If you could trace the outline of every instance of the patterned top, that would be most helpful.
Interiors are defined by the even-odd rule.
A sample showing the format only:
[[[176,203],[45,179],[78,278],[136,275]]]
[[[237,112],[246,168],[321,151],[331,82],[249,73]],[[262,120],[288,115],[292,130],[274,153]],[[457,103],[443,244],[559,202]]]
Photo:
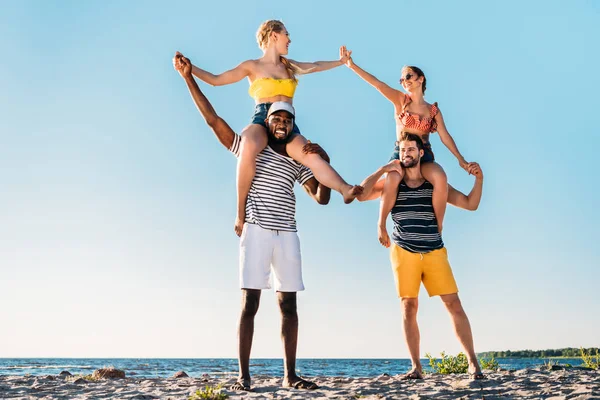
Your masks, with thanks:
[[[394,225],[394,230],[392,234],[393,241],[400,247],[408,251],[415,253],[425,253],[444,247],[441,235],[438,230],[437,221],[434,212],[432,202],[433,186],[430,182],[426,181],[420,186],[416,188],[412,188],[406,185],[403,179],[399,186],[396,202],[391,212]]]
[[[421,118],[419,115],[413,114],[406,110],[407,106],[412,101],[409,95],[405,94],[405,103],[401,113],[397,115],[397,124],[401,124],[404,128],[415,129],[424,133],[432,133],[437,131],[437,122],[435,121],[435,117],[439,112],[438,103],[436,102],[431,106],[429,116]]]
[[[295,209],[296,201],[294,191],[294,184],[297,180],[302,186],[313,177],[312,171],[306,167],[292,159],[277,153],[268,146],[256,156],[256,173],[251,185],[246,204],[246,222],[256,224],[265,229],[296,232]],[[239,158],[241,139],[239,135],[235,135],[233,143],[229,150]]]

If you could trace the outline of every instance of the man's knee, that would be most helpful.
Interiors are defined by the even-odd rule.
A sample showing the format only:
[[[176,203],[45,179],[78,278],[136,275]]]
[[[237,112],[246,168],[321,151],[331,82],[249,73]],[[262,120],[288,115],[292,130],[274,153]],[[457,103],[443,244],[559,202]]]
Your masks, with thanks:
[[[242,311],[241,313],[243,318],[247,318],[254,317],[258,311],[260,299],[260,290],[246,289],[243,290]]]
[[[295,293],[281,293],[279,300],[279,305],[281,313],[283,317],[297,317],[297,305]]]
[[[412,319],[416,318],[417,313],[418,309],[418,299],[416,298],[403,298],[402,301],[402,312],[405,319]]]
[[[241,137],[241,152],[254,152],[258,153],[266,147],[267,143],[267,136],[263,128],[257,125],[251,125],[242,132]]]
[[[449,312],[453,313],[454,314],[462,313],[464,312],[461,301],[460,300],[457,294],[450,294],[452,295],[447,295],[441,296],[442,300],[444,303]]]

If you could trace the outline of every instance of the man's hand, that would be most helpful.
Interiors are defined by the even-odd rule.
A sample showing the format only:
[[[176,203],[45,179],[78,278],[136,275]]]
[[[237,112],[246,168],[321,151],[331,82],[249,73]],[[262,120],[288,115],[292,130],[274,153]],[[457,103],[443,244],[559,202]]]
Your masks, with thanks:
[[[188,78],[192,76],[192,65],[189,59],[183,56],[184,55],[177,51],[173,59],[173,65],[175,70],[184,78]]]
[[[401,164],[399,160],[393,160],[388,163],[382,167],[382,169],[384,173],[397,172],[401,174],[403,173],[402,165]]]
[[[328,163],[330,162],[330,159],[328,155],[323,148],[319,145],[315,143],[311,143],[309,139],[307,142],[308,143],[303,146],[302,151],[305,154],[318,154],[324,160]]]
[[[346,64],[349,68],[351,66],[352,62],[351,56],[352,52],[352,51],[347,50],[346,46],[341,46],[339,51],[340,61],[342,64]]]
[[[243,228],[245,221],[245,215],[240,217],[241,216],[236,217],[236,219],[234,225],[234,231],[238,237],[240,237],[242,233]]]
[[[390,239],[385,225],[383,226],[379,225],[381,226],[378,226],[378,238],[381,245],[387,248],[391,247],[390,246]]]
[[[470,164],[469,162],[468,173],[474,175],[476,179],[483,179],[483,173],[479,164],[475,162],[471,162]]]

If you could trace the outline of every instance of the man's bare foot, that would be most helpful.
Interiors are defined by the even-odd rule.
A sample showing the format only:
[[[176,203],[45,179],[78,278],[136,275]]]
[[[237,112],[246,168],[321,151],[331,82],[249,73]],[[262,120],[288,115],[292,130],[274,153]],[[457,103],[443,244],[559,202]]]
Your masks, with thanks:
[[[364,188],[362,186],[358,185],[350,186],[350,184],[348,190],[343,193],[344,203],[347,204],[351,203],[356,197],[363,193]]]
[[[251,386],[251,379],[249,378],[244,379],[240,378],[231,386],[231,390],[236,391],[252,391]]]
[[[314,382],[310,382],[303,379],[297,376],[290,378],[284,378],[282,386],[285,387],[289,387],[297,389],[310,390],[315,390],[320,388]]]

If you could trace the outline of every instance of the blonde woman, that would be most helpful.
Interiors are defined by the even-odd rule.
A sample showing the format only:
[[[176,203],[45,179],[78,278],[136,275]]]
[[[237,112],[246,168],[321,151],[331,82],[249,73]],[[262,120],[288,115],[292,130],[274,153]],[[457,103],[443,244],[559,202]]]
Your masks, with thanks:
[[[247,197],[256,171],[256,156],[267,146],[266,117],[271,103],[282,101],[292,103],[297,83],[297,75],[325,71],[343,65],[347,60],[344,47],[340,49],[340,59],[335,61],[299,62],[286,58],[291,40],[288,32],[283,23],[277,20],[270,20],[263,23],[259,28],[256,35],[258,44],[263,53],[262,58],[244,61],[234,68],[216,76],[193,65],[192,73],[195,77],[213,86],[229,85],[247,77],[250,83],[249,94],[255,99],[256,107],[250,124],[241,132],[242,142],[237,171],[237,215],[234,229],[237,235],[241,235],[245,219]],[[324,185],[342,194],[345,203],[351,203],[362,190],[360,186],[349,185],[341,177],[327,162],[318,155],[302,150],[308,142],[302,135],[294,123],[293,134],[287,142],[286,151],[290,157],[311,169],[317,180]]]
[[[394,105],[394,117],[396,121],[396,136],[398,141],[404,132],[418,135],[423,141],[425,154],[421,161],[421,173],[433,186],[433,206],[436,217],[439,232],[441,232],[448,198],[448,186],[446,174],[440,165],[436,163],[429,139],[431,133],[438,132],[442,142],[452,153],[457,159],[461,167],[470,173],[474,167],[473,163],[467,162],[458,149],[452,137],[446,128],[442,114],[436,103],[431,104],[425,101],[426,77],[420,68],[413,66],[404,66],[401,72],[400,84],[406,93],[389,86],[361,68],[353,62],[350,51],[344,51],[343,58],[348,60],[346,65],[360,77],[375,88]],[[392,159],[399,159],[397,144]],[[369,193],[362,193],[365,198],[369,198]]]

